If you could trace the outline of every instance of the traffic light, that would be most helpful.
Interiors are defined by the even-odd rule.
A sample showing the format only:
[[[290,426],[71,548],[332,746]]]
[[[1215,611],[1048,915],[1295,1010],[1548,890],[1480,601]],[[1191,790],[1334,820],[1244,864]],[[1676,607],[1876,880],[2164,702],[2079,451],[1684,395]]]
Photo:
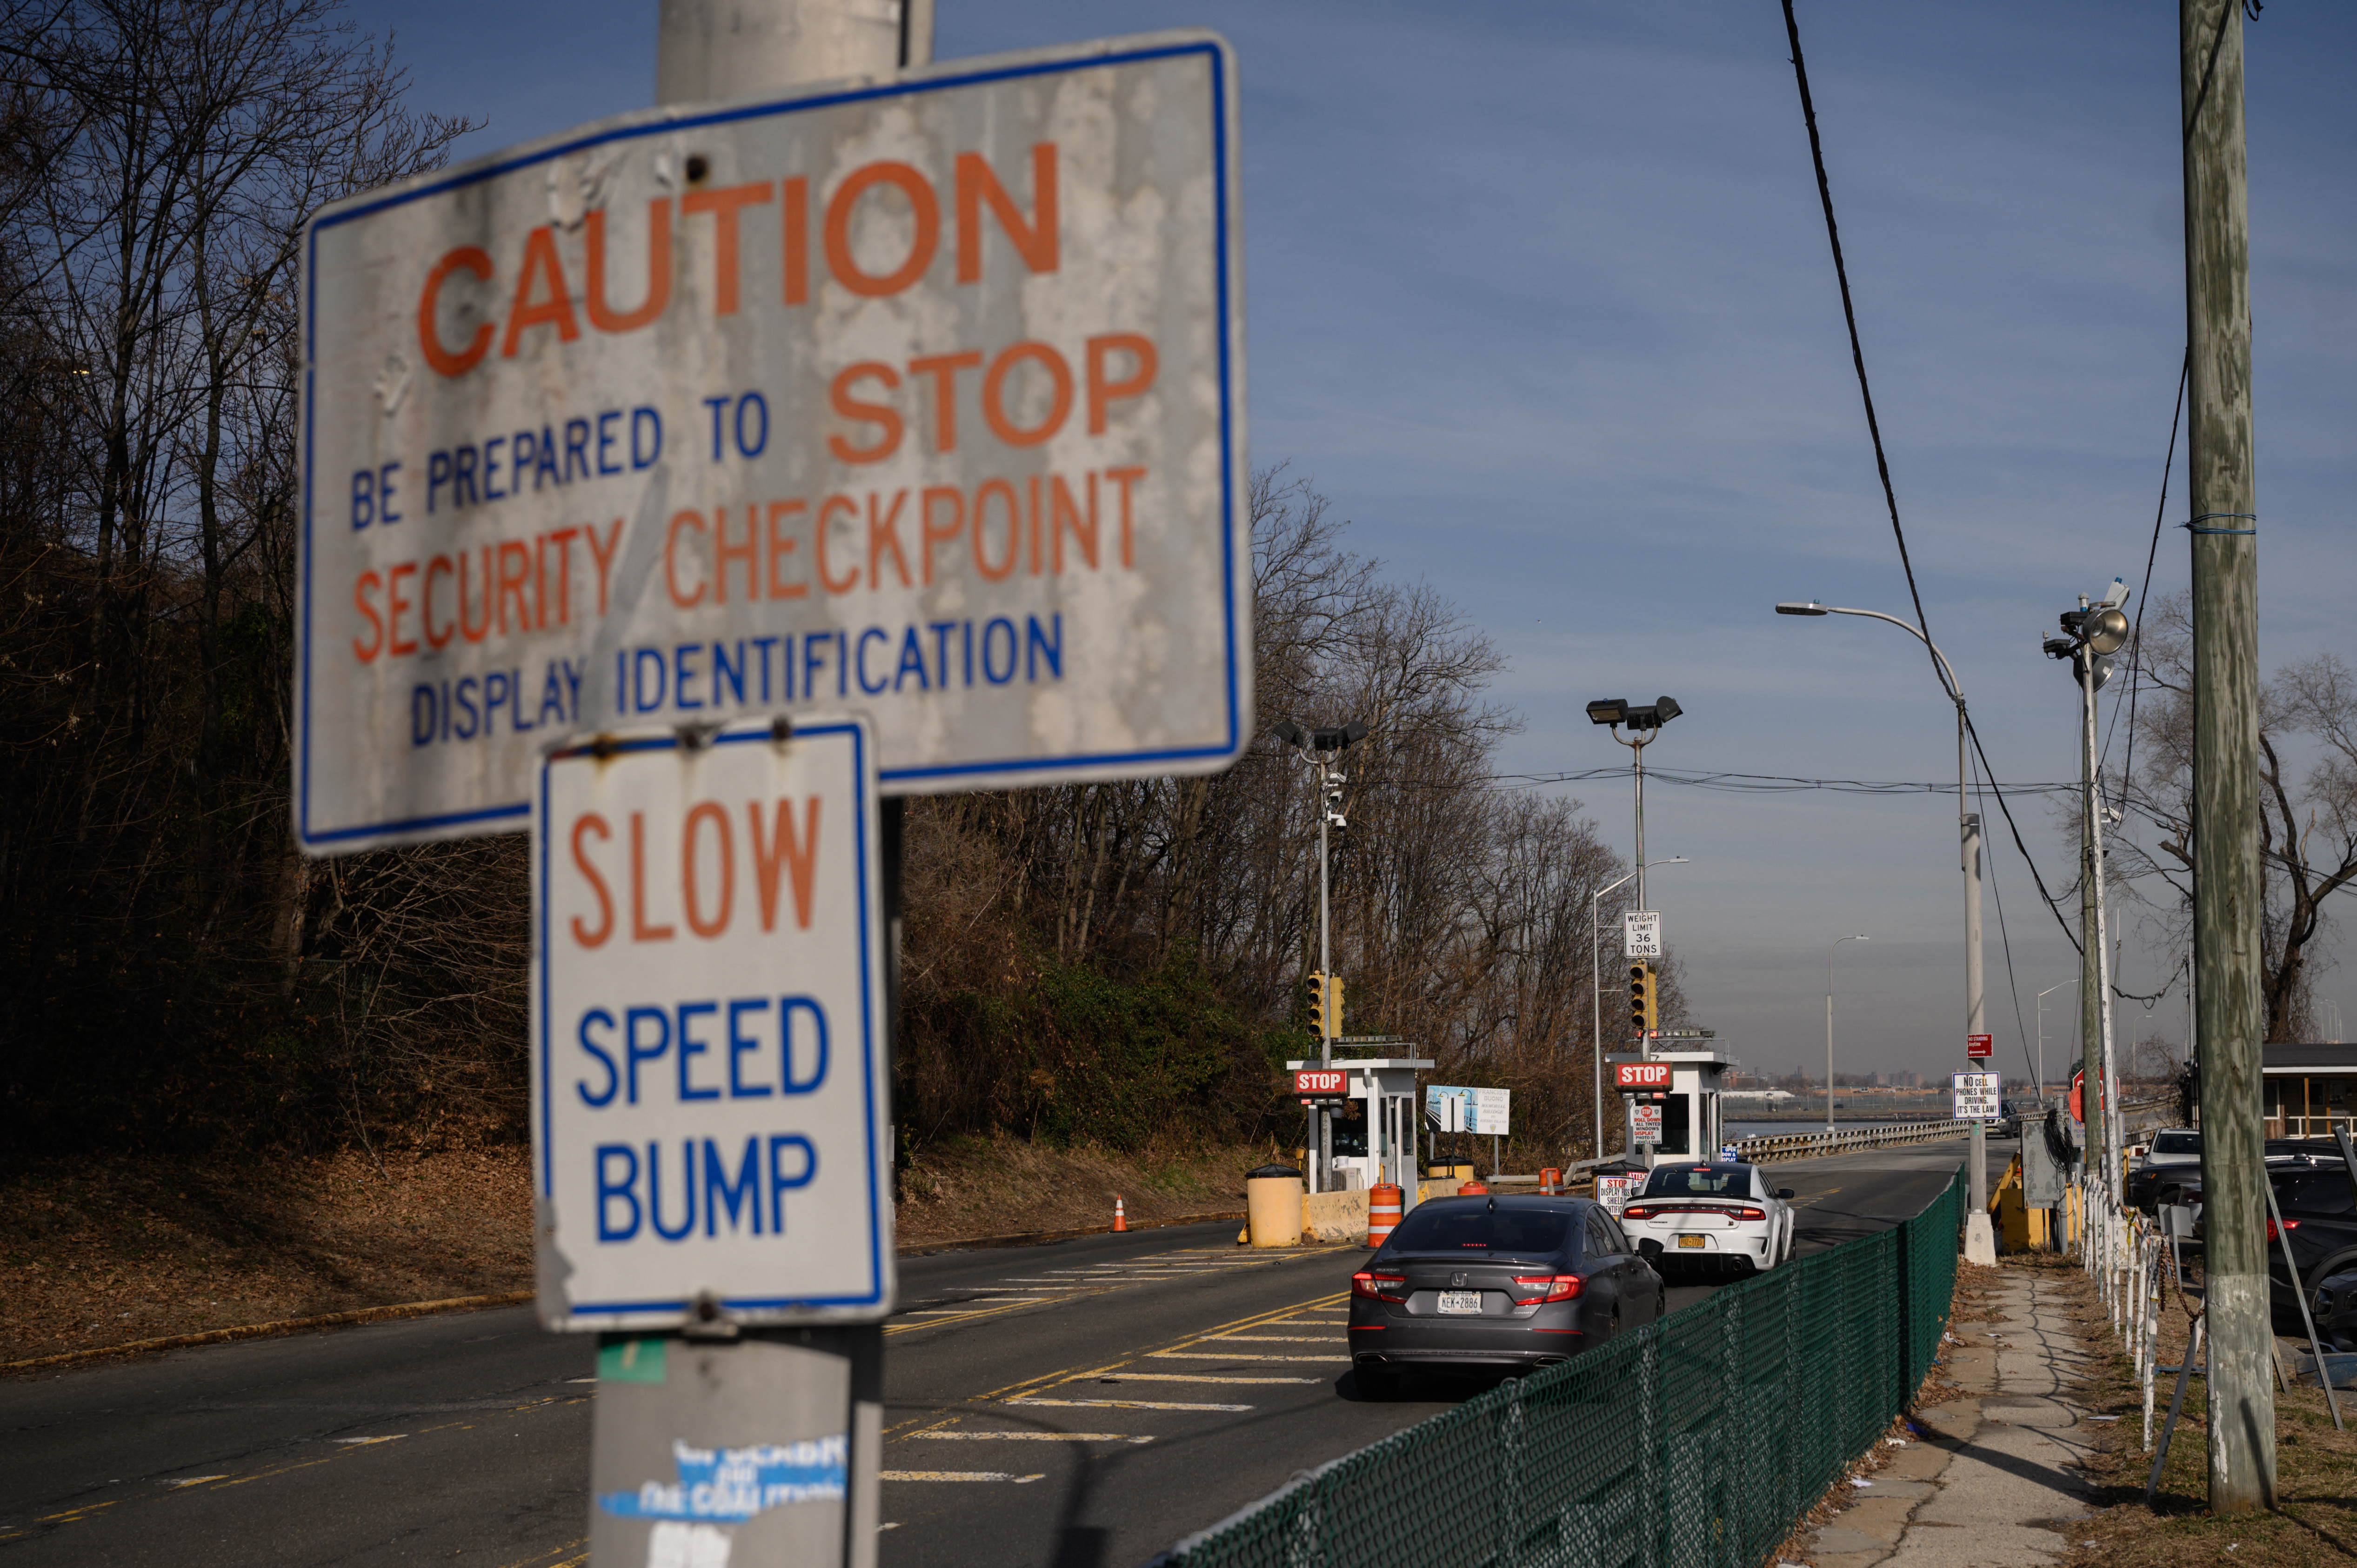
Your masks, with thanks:
[[[1344,979],[1338,974],[1329,980],[1329,1004],[1326,1015],[1332,1036],[1338,1039],[1343,1035],[1344,1004]]]
[[[1644,961],[1632,961],[1629,965],[1631,1028],[1632,1033],[1641,1036],[1659,1028],[1658,979],[1652,964]]]
[[[1309,1011],[1313,1033],[1321,1039],[1328,1036],[1328,992],[1327,976],[1321,972],[1312,972],[1305,980],[1310,993]]]

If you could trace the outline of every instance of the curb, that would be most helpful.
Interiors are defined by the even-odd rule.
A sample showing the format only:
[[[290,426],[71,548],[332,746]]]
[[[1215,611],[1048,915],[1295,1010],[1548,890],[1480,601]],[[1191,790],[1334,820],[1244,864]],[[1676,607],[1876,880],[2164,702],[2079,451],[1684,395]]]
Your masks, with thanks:
[[[1101,1226],[911,1243],[896,1248],[899,1257],[922,1256],[949,1251],[1018,1247],[1112,1234],[1109,1226]],[[1245,1220],[1245,1210],[1235,1210],[1182,1216],[1161,1220],[1134,1220],[1126,1227],[1129,1232],[1196,1224]]]
[[[533,1291],[514,1292],[371,1307],[266,1323],[167,1336],[5,1363],[0,1363],[0,1373],[22,1373],[111,1356],[152,1352],[376,1321],[426,1316],[439,1313],[530,1304],[534,1298]]]

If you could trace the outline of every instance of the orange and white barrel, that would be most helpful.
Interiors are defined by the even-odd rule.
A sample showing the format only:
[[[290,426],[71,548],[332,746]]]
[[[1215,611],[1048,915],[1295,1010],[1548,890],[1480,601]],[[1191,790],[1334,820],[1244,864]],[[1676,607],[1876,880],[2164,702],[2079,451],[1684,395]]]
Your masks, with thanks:
[[[1376,1183],[1369,1188],[1369,1223],[1367,1246],[1379,1249],[1390,1236],[1400,1221],[1403,1203],[1403,1189],[1396,1184]]]

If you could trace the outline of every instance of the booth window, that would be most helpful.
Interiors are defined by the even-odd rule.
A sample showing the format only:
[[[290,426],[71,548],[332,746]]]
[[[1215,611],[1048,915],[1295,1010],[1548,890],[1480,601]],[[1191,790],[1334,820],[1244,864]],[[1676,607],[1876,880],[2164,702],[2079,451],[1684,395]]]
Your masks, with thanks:
[[[1662,1103],[1663,1112],[1661,1141],[1657,1146],[1657,1155],[1684,1155],[1689,1153],[1690,1116],[1691,1096],[1684,1093],[1671,1093]]]

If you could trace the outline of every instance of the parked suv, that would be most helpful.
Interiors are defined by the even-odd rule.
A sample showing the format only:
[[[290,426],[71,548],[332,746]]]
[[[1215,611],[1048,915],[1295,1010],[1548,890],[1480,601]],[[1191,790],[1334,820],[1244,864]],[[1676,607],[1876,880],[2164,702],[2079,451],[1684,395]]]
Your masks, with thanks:
[[[2159,1190],[2166,1177],[2181,1174],[2188,1166],[2198,1173],[2201,1150],[2201,1136],[2197,1129],[2171,1128],[2156,1132],[2146,1152],[2136,1157],[2127,1176],[2124,1197],[2128,1205],[2148,1214],[2156,1212]]]

